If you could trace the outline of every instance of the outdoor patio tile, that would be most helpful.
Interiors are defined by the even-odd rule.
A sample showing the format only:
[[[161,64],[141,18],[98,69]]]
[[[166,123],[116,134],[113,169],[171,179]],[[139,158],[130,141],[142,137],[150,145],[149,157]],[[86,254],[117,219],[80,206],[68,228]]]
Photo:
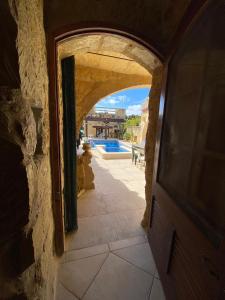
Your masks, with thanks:
[[[145,272],[135,267],[127,262],[112,254],[110,254],[101,269],[91,286],[85,295],[83,299],[86,300],[127,300],[125,299],[134,300],[145,300],[148,298],[149,290],[153,277]]]
[[[100,269],[108,254],[101,254],[98,255],[82,259],[72,262],[65,263],[61,265],[59,272],[59,280],[64,287],[70,291],[79,298],[81,298],[85,292]]]
[[[92,256],[99,254],[105,253],[109,252],[109,249],[108,244],[101,244],[103,245],[98,245],[90,247],[77,250],[75,250],[69,251],[65,253],[65,257],[64,262],[74,261],[80,259]]]
[[[160,280],[156,279],[157,278],[154,278],[153,285],[151,291],[149,300],[166,300],[162,286]]]
[[[146,240],[144,236],[142,235],[126,239],[113,242],[110,242],[109,245],[110,250],[112,251],[127,247],[138,244],[145,243],[146,243]]]
[[[135,245],[118,250],[114,251],[113,253],[126,260],[127,261],[140,268],[154,276],[155,270],[156,269],[153,257],[148,242],[147,244],[146,242],[141,244]]]

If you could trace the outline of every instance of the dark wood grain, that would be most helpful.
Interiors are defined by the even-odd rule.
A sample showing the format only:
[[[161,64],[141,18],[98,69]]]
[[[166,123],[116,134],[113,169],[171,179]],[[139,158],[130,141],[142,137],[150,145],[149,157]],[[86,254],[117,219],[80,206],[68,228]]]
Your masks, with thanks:
[[[59,119],[58,95],[57,90],[57,80],[56,43],[53,36],[48,38],[48,61],[49,83],[49,91],[50,131],[50,152],[51,160],[50,158],[51,166],[52,190],[52,203],[54,219],[54,224],[55,230],[54,235],[55,247],[55,251],[58,256],[62,255],[64,251],[64,226],[63,222],[62,199],[61,174],[61,165],[60,142]]]
[[[224,67],[222,54],[225,50],[225,44],[221,31],[224,26],[224,1],[211,1],[199,14],[178,44],[173,55],[167,65],[161,100],[161,105],[164,111],[163,118],[160,114],[157,144],[156,148],[153,193],[154,201],[148,237],[165,291],[168,300],[220,300],[225,299],[225,269],[223,220],[214,217],[220,212],[224,212],[224,192],[224,141],[223,137],[225,116],[224,103]],[[171,160],[161,160],[170,141],[172,134],[174,138],[168,151],[172,151],[174,156],[178,157],[180,146],[192,145],[193,152],[189,169],[184,168],[179,177],[167,168],[163,177],[160,171],[164,166],[173,164]],[[191,101],[196,105],[196,118],[189,108]],[[187,185],[181,185],[180,180],[183,175],[187,176]],[[193,93],[193,97],[188,94],[187,99],[184,92],[189,88]],[[180,70],[184,67],[184,73],[177,75],[175,66]],[[189,125],[193,125],[193,135],[190,135]],[[167,129],[173,121],[173,132]],[[169,272],[166,272],[168,264],[168,254],[170,258]],[[192,31],[196,32],[193,39],[189,41]],[[187,144],[187,137],[194,142]],[[203,206],[197,206],[201,199]],[[201,73],[196,72],[196,68],[201,69]],[[184,151],[183,162],[187,158]],[[188,69],[192,63],[193,67],[191,71]],[[200,89],[200,93],[197,93],[196,87]],[[200,168],[200,172],[196,172],[196,168]],[[174,110],[176,104],[179,110]],[[177,96],[179,101],[174,101]],[[203,32],[197,31],[197,27]],[[201,80],[197,77],[201,74]],[[177,168],[182,167],[178,163]],[[173,235],[175,229],[177,235]],[[187,117],[191,119],[186,122]],[[168,248],[173,250],[168,252]]]

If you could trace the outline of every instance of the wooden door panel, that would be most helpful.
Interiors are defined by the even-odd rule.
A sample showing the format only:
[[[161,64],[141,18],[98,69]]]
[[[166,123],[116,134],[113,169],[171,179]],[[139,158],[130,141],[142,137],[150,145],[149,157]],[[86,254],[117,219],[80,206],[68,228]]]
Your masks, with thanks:
[[[159,139],[156,149],[155,179],[153,186],[153,197],[148,237],[165,291],[168,300],[218,300],[225,299],[225,202],[225,150],[224,146],[225,120],[225,52],[225,40],[221,32],[221,28],[225,28],[225,17],[224,0],[210,1],[207,7],[186,33],[170,61],[167,67],[167,80],[161,101],[165,101],[163,117],[163,123],[159,125]]]
[[[179,299],[183,300],[188,299],[199,300],[218,299],[219,287],[222,280],[223,265],[215,259],[220,253],[220,249],[216,249],[195,226],[191,219],[190,220],[184,212],[173,202],[165,191],[159,185],[155,185],[154,190],[155,203],[152,212],[152,216],[151,227],[149,231],[149,239],[152,250],[156,260],[160,275],[166,289],[167,297],[172,300]],[[173,238],[174,239],[172,247],[170,247]],[[175,230],[175,236],[171,235]]]

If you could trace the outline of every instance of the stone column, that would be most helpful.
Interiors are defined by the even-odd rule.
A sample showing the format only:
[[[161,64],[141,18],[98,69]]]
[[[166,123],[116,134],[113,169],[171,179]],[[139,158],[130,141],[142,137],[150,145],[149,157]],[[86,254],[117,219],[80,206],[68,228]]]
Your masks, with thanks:
[[[90,165],[92,156],[90,149],[90,145],[88,144],[83,144],[83,148],[84,152],[82,155],[83,166],[84,174],[83,187],[85,190],[94,189],[95,187],[93,180],[94,182],[94,174],[92,169]]]
[[[79,198],[79,194],[83,191],[81,190],[84,190],[84,174],[83,159],[82,155],[77,155],[77,195]]]
[[[145,148],[146,166],[145,173],[146,183],[145,187],[146,209],[143,218],[142,222],[142,226],[147,229],[149,218],[151,205],[152,183],[153,176],[154,160],[155,146],[156,142],[156,138],[158,119],[159,107],[161,91],[162,83],[163,70],[163,66],[158,66],[154,71],[152,77],[152,84],[149,97],[149,116],[147,132],[146,137],[146,144]]]

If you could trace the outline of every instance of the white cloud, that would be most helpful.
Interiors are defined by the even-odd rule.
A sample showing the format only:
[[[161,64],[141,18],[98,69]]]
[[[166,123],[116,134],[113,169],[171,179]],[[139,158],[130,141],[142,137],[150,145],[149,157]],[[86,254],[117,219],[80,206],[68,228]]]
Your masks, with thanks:
[[[128,106],[128,108],[126,110],[126,115],[141,115],[141,104],[137,104],[139,105],[132,105]]]
[[[116,96],[116,95],[114,96],[109,96],[100,100],[98,104],[101,105],[105,105],[109,104],[110,105],[114,105],[119,103],[123,104],[130,101],[129,97],[125,96],[127,95],[122,95]]]
[[[111,98],[107,100],[107,104],[108,103],[112,105],[116,105],[114,104],[119,103],[119,100],[114,99],[116,98],[111,97]]]
[[[129,102],[130,100],[130,98],[125,95],[120,95],[116,97],[118,98],[118,100],[124,103],[125,102]]]

